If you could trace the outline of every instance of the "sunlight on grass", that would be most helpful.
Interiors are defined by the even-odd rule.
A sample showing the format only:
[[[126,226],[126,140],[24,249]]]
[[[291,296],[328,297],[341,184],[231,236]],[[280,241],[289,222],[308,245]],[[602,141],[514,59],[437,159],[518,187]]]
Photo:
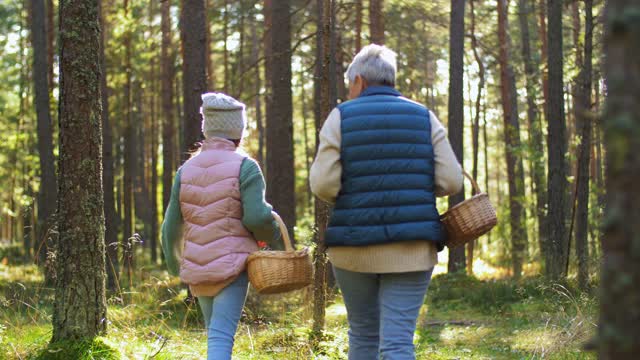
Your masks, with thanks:
[[[328,323],[338,322],[343,323],[346,321],[347,312],[344,304],[340,301],[335,303],[326,308],[325,318]]]
[[[516,283],[507,279],[479,278],[441,273],[433,278],[425,306],[421,310],[415,341],[418,359],[450,360],[458,359],[593,359],[596,355],[583,353],[579,347],[594,333],[597,304],[594,297],[580,292],[571,287],[550,284],[539,278],[526,278]],[[108,332],[103,340],[121,353],[123,359],[174,359],[189,360],[202,359],[206,353],[206,335],[198,305],[185,303],[186,290],[177,279],[156,268],[145,268],[135,281],[138,285],[129,291],[113,294],[108,300]],[[348,343],[346,312],[341,296],[337,295],[326,309],[326,330],[324,338],[312,349],[309,339],[313,298],[309,289],[280,296],[262,296],[250,291],[234,347],[234,359],[244,360],[295,359],[337,360],[346,358]],[[46,348],[51,336],[51,319],[53,291],[41,285],[42,278],[37,267],[32,265],[5,267],[0,265],[0,359],[26,359]],[[501,276],[501,269],[479,260],[475,262],[479,273]],[[438,269],[446,270],[446,263],[438,265]]]

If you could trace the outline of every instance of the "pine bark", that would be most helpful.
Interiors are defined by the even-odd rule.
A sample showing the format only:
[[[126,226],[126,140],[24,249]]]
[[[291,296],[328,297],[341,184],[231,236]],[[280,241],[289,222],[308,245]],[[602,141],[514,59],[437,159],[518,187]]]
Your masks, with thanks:
[[[592,75],[593,21],[593,0],[585,0],[585,27],[583,65],[579,74],[578,92],[576,102],[575,114],[579,130],[580,141],[577,174],[577,205],[575,238],[576,236],[576,252],[578,260],[578,285],[584,290],[587,286],[589,274],[588,263],[589,259],[588,244],[589,210],[589,192],[590,174],[589,167],[591,162],[592,134],[591,99]]]
[[[58,220],[59,239],[57,249],[57,272],[53,313],[53,333],[52,342],[67,340],[91,339],[105,331],[106,324],[105,275],[105,259],[102,172],[101,98],[100,89],[100,43],[99,4],[98,0],[61,0],[59,9],[60,29],[60,142]]]
[[[200,97],[206,90],[207,85],[206,76],[206,21],[204,0],[182,0],[180,27],[181,33],[183,57],[183,115],[183,125],[182,158],[184,162],[189,156],[189,152],[193,150],[196,143],[202,140],[200,107],[202,102]]]
[[[528,0],[519,0],[519,22],[521,38],[521,54],[524,63],[527,110],[527,115],[529,130],[529,145],[533,153],[531,157],[531,162],[532,166],[531,170],[533,186],[536,200],[536,215],[538,222],[538,229],[537,233],[539,246],[542,259],[545,259],[548,252],[546,216],[546,209],[547,195],[544,159],[543,136],[541,122],[542,122],[537,109],[537,96],[536,87],[539,83],[539,75],[536,70],[539,65],[534,62],[531,53],[531,45],[529,33],[529,15],[533,13]]]
[[[251,25],[252,47],[252,63],[256,64],[254,68],[255,72],[254,90],[255,94],[255,100],[254,104],[255,108],[255,115],[256,127],[258,138],[258,147],[257,160],[259,164],[263,164],[264,160],[264,132],[261,92],[262,82],[260,68],[258,64],[260,54],[259,45],[260,47],[256,29],[259,23],[255,22]]]
[[[568,240],[566,227],[567,213],[567,190],[568,186],[566,172],[567,168],[565,156],[567,146],[566,141],[566,130],[563,85],[562,20],[562,0],[548,0],[548,56],[547,60],[548,66],[548,88],[549,95],[546,110],[546,118],[548,122],[548,167],[549,171],[548,192],[548,228],[549,250],[546,260],[546,273],[552,279],[557,279],[565,277],[565,265],[568,254],[566,245]]]
[[[385,43],[384,26],[384,18],[383,11],[384,3],[383,5],[384,0],[370,0],[369,7],[369,18],[370,28],[371,42],[377,44],[381,45]]]
[[[315,103],[318,113],[316,119],[316,144],[319,144],[319,133],[331,109],[330,100],[330,80],[331,74],[330,70],[331,58],[331,19],[333,0],[317,0],[317,21],[318,37],[316,54],[320,54],[316,63],[316,92]],[[315,202],[315,234],[316,249],[314,253],[314,295],[312,335],[318,340],[323,333],[325,322],[325,313],[327,290],[327,263],[326,246],[324,240],[329,217],[329,205],[316,197]]]
[[[472,133],[473,160],[472,171],[472,178],[477,181],[478,171],[479,140],[480,122],[480,116],[482,93],[485,83],[485,67],[478,51],[478,43],[476,33],[476,21],[474,5],[475,0],[471,0],[470,2],[471,30],[471,41],[472,51],[479,70],[478,73],[478,77],[477,94],[475,104],[475,116],[473,116]],[[475,244],[477,240],[467,243],[467,272],[471,275],[473,272],[473,261]]]
[[[114,179],[113,142],[112,132],[109,114],[109,98],[106,74],[107,74],[105,52],[105,38],[106,28],[105,19],[103,15],[103,4],[100,0],[100,19],[101,23],[100,54],[100,63],[102,71],[102,75],[100,79],[101,91],[103,150],[102,148],[103,166],[104,208],[105,222],[105,243],[107,256],[106,260],[107,288],[111,290],[115,290],[118,283],[119,265],[118,252],[119,246],[117,237],[119,223],[115,208]]]
[[[527,235],[524,225],[525,210],[522,201],[524,197],[524,180],[523,161],[519,154],[521,150],[520,131],[518,117],[517,96],[514,72],[510,62],[511,42],[508,32],[508,11],[507,0],[498,0],[498,34],[500,46],[499,53],[501,93],[501,99],[503,111],[504,134],[509,194],[510,233],[512,244],[511,250],[513,275],[516,279],[520,278],[527,247]]]
[[[353,53],[358,53],[362,47],[362,17],[363,5],[362,0],[355,0],[355,13],[356,11],[355,18],[355,52]]]
[[[230,82],[229,63],[228,46],[228,42],[229,30],[228,32],[229,24],[229,9],[228,0],[224,0],[223,28],[223,34],[222,32],[223,40],[223,51],[224,87],[224,92],[228,95],[231,89]]]
[[[267,197],[276,210],[283,218],[292,237],[294,234],[293,230],[296,223],[295,202],[295,184],[293,136],[293,124],[292,115],[293,111],[291,81],[292,77],[291,62],[291,31],[290,0],[273,1],[270,8],[272,20],[271,47],[273,58],[270,76],[273,91],[270,110],[267,114],[267,125],[266,129],[267,141],[267,186]]]
[[[212,41],[211,36],[211,27],[209,21],[209,17],[210,11],[214,8],[212,0],[206,0],[206,17],[207,21],[206,32],[206,50],[205,48],[206,56],[207,82],[208,90],[212,92],[215,88],[215,75],[212,57],[211,45]],[[170,3],[168,6],[170,7]]]
[[[48,80],[49,92],[53,89],[55,85],[54,78],[54,64],[55,42],[55,16],[54,18],[55,11],[54,4],[53,0],[47,0],[47,18],[46,22],[47,32],[47,54]]]
[[[463,96],[463,62],[464,40],[464,22],[465,0],[451,0],[450,31],[450,55],[448,108],[449,118],[448,128],[449,132],[449,139],[452,147],[460,164],[463,164],[464,97]],[[464,271],[466,262],[465,255],[465,248],[462,246],[449,250],[448,272]],[[464,190],[458,194],[449,197],[449,208],[464,200]]]
[[[610,0],[605,11],[605,78],[607,82],[607,96],[603,124],[606,154],[606,209],[603,223],[604,237],[603,241],[604,259],[602,268],[599,337],[599,360],[624,360],[637,358],[640,353],[640,292],[638,286],[640,282],[640,221],[640,189],[637,185],[640,180],[640,98],[640,44],[640,29],[639,22],[640,6],[636,0]]]
[[[53,130],[50,112],[47,66],[47,30],[45,24],[45,5],[44,0],[31,0],[31,6],[32,10],[31,29],[33,52],[33,68],[34,96],[37,118],[37,130],[41,185],[38,208],[39,236],[44,243],[38,255],[42,262],[46,256],[47,239],[51,222],[51,217],[55,212],[55,207],[57,195],[57,181],[55,171],[55,163],[53,149]]]
[[[162,115],[162,142],[163,146],[162,155],[162,164],[163,172],[162,176],[163,190],[163,209],[167,208],[169,202],[173,180],[173,173],[176,167],[175,141],[175,122],[176,120],[173,101],[174,95],[174,90],[173,83],[175,79],[175,72],[172,51],[171,16],[171,1],[165,0],[161,2],[161,30],[162,34],[161,53],[161,69],[162,73],[161,77]]]
[[[133,111],[132,106],[132,76],[131,53],[131,31],[129,28],[123,36],[123,40],[125,49],[125,82],[123,94],[124,98],[124,110],[125,114],[124,135],[124,142],[123,197],[123,229],[122,237],[123,243],[123,264],[129,285],[132,286],[132,268],[134,259],[133,242],[132,242],[134,230],[134,188],[133,183],[136,178],[137,170],[135,159],[135,131],[134,127],[136,123],[132,116]],[[124,15],[127,19],[130,13],[129,0],[124,0]]]
[[[540,57],[543,61],[542,74],[542,87],[544,103],[543,109],[546,118],[547,110],[547,105],[549,101],[548,71],[548,67],[546,62],[548,58],[548,46],[547,23],[547,7],[546,0],[540,0],[538,5],[539,7],[538,11],[539,31],[539,37],[541,44],[540,48],[541,52]]]

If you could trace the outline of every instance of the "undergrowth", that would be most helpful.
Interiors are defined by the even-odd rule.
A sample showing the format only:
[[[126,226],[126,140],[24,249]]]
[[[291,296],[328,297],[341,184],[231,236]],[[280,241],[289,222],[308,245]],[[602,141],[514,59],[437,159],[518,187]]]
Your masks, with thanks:
[[[447,274],[434,276],[419,321],[415,339],[417,359],[595,359],[595,355],[583,352],[582,345],[594,334],[597,305],[593,295],[578,291],[573,283],[551,284],[541,278],[529,277],[517,282],[506,279],[479,280],[473,277]],[[0,359],[106,359],[202,359],[206,351],[206,340],[199,308],[195,303],[186,301],[187,291],[179,282],[157,266],[144,266],[141,261],[136,272],[135,286],[111,293],[108,299],[108,333],[92,343],[50,345],[53,290],[42,285],[42,275],[35,265],[0,265]],[[234,345],[234,359],[327,359],[346,359],[348,344],[346,311],[338,293],[326,307],[326,331],[321,341],[312,346],[310,340],[312,292],[307,289],[282,296],[260,296],[250,291]]]

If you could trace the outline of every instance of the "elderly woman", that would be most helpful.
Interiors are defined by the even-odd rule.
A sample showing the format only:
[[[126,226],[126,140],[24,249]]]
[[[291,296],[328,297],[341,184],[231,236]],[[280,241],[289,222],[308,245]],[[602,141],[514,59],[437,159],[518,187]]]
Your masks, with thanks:
[[[396,360],[415,359],[413,337],[420,308],[423,303],[439,251],[443,248],[445,235],[436,206],[436,196],[453,195],[461,190],[463,178],[461,168],[448,141],[445,130],[434,114],[424,106],[406,98],[395,88],[396,54],[386,47],[373,44],[362,49],[356,56],[346,72],[349,82],[349,100],[341,104],[330,113],[321,131],[319,149],[310,174],[311,189],[320,198],[335,205],[325,239],[335,275],[346,305],[349,325],[349,360],[391,359]]]

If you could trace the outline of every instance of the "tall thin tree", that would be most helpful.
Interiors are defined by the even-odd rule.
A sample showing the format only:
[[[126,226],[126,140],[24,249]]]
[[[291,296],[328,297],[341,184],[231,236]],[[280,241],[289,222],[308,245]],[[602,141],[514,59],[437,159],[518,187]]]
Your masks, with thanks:
[[[182,159],[186,160],[189,156],[189,151],[193,149],[195,144],[203,138],[201,130],[201,116],[199,112],[201,104],[201,96],[206,90],[207,85],[206,68],[206,21],[204,0],[182,0],[180,26],[183,56],[183,106],[184,110],[183,126]]]
[[[563,85],[563,77],[562,0],[548,0],[547,4],[548,8],[548,88],[549,95],[546,110],[546,117],[548,124],[548,170],[549,174],[548,189],[548,230],[549,250],[546,260],[546,267],[547,275],[554,280],[565,276],[564,269],[568,253],[566,245],[568,240],[566,227],[567,213],[567,190],[568,186],[566,173],[567,169],[565,155],[567,146],[566,141],[566,132]]]
[[[640,353],[640,314],[638,310],[640,306],[640,236],[640,193],[637,185],[640,180],[640,163],[638,155],[640,151],[640,61],[640,27],[638,2],[634,0],[610,0],[607,4],[605,19],[605,76],[608,93],[603,121],[606,155],[606,204],[603,245],[604,257],[601,282],[600,322],[598,329],[599,360],[635,359]]]
[[[355,13],[356,11],[355,18],[355,53],[359,52],[362,46],[362,24],[363,0],[355,0]]]
[[[384,16],[383,14],[384,0],[370,0],[369,5],[369,21],[371,41],[373,43],[382,45],[385,41],[384,28]]]
[[[37,126],[39,161],[40,167],[41,187],[38,199],[38,210],[39,236],[40,240],[37,245],[40,250],[38,255],[41,261],[46,257],[47,243],[51,217],[55,212],[55,206],[57,195],[57,181],[55,171],[53,147],[53,130],[50,112],[49,94],[47,70],[47,30],[45,24],[45,5],[44,0],[31,0],[32,13],[31,28],[33,51],[33,74],[35,102],[37,118]]]
[[[589,167],[591,160],[592,140],[592,119],[590,115],[591,105],[592,67],[593,17],[593,0],[585,0],[585,24],[583,64],[579,74],[578,94],[575,109],[579,130],[580,139],[577,175],[577,205],[575,238],[576,236],[576,251],[578,259],[578,281],[581,288],[586,288],[589,273],[588,266],[589,255],[588,250],[588,240],[589,190],[590,176]]]
[[[316,144],[319,144],[319,132],[331,109],[330,88],[331,66],[331,28],[333,0],[317,0],[316,16],[318,40],[316,44],[319,48],[316,53],[322,55],[316,58],[316,74],[320,77],[316,77],[316,84],[317,96],[315,100],[318,113],[316,119]],[[314,291],[313,324],[312,333],[315,338],[319,339],[324,330],[325,318],[327,257],[324,239],[329,217],[329,206],[317,197],[315,201],[315,240],[317,247],[314,253]]]
[[[291,60],[291,8],[289,0],[279,0],[272,3],[270,8],[272,20],[271,35],[271,49],[273,57],[270,76],[273,93],[270,109],[267,113],[267,124],[266,128],[267,142],[266,148],[267,152],[267,197],[276,210],[282,217],[292,235],[296,221],[295,202],[295,179],[293,137],[293,111],[291,81],[292,77]]]
[[[115,290],[118,283],[119,266],[118,251],[118,230],[119,220],[117,216],[115,208],[114,179],[113,140],[112,132],[109,114],[109,98],[106,73],[107,75],[105,52],[104,46],[105,42],[106,27],[104,13],[104,2],[100,1],[99,11],[100,10],[101,31],[100,45],[100,63],[102,71],[102,75],[100,79],[101,85],[101,96],[103,140],[103,177],[104,199],[105,231],[105,244],[107,252],[106,265],[107,279],[107,287],[111,290]]]
[[[471,22],[470,26],[472,51],[474,55],[474,58],[478,66],[478,77],[477,92],[475,104],[475,113],[473,117],[472,131],[473,162],[472,167],[472,178],[477,181],[478,171],[479,139],[480,125],[481,103],[485,81],[485,66],[478,50],[479,46],[476,31],[476,20],[474,4],[478,0],[470,0],[470,12]],[[473,273],[474,248],[476,240],[467,243],[467,270],[469,274]]]
[[[176,155],[174,152],[175,144],[175,122],[176,120],[173,101],[174,93],[173,83],[175,78],[175,71],[172,53],[171,12],[171,0],[163,0],[161,3],[161,31],[162,35],[161,50],[161,75],[162,141],[162,159],[163,209],[167,208],[170,198]]]
[[[512,243],[511,250],[513,276],[517,279],[521,276],[524,258],[527,247],[527,235],[524,225],[525,210],[523,205],[524,193],[524,175],[522,158],[520,154],[521,148],[518,114],[518,105],[514,71],[510,63],[511,41],[508,32],[508,9],[507,0],[498,0],[498,23],[499,51],[501,100],[503,111],[504,133],[509,195],[510,235]]]
[[[57,272],[53,313],[53,333],[52,342],[67,340],[91,339],[104,331],[106,326],[104,216],[103,212],[102,163],[101,106],[100,83],[100,32],[98,0],[61,0],[59,9],[60,29],[60,72],[61,76],[60,93],[60,143],[58,217],[59,240],[57,244]]]
[[[539,75],[536,69],[540,66],[535,62],[531,53],[531,43],[529,34],[529,15],[532,14],[532,8],[530,2],[526,0],[519,0],[518,7],[518,13],[521,41],[521,53],[524,64],[528,124],[529,130],[529,145],[532,152],[531,160],[532,166],[531,172],[536,202],[536,215],[538,222],[538,229],[537,234],[540,251],[543,260],[546,256],[547,246],[546,204],[547,200],[546,191],[546,183],[544,159],[543,136],[541,122],[538,111],[536,86],[539,86]]]
[[[458,161],[463,164],[463,140],[464,118],[463,75],[464,28],[464,22],[465,0],[451,0],[450,29],[449,46],[450,44],[449,86],[448,107],[449,121],[448,126],[450,142]],[[464,247],[458,247],[450,250],[449,255],[448,272],[464,271],[466,262]],[[464,200],[464,191],[459,194],[449,197],[449,208]]]

